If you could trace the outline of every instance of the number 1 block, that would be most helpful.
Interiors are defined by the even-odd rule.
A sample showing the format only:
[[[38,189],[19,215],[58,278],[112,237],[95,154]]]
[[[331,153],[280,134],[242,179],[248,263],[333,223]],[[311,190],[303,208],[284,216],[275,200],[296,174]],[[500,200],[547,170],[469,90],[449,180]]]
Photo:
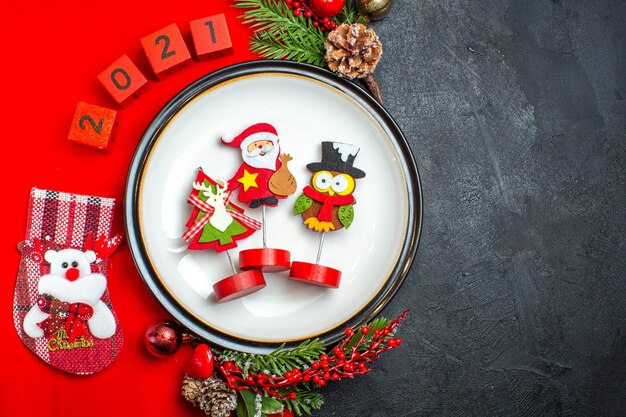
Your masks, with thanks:
[[[102,150],[105,150],[113,140],[115,134],[117,129],[118,115],[116,111],[83,102],[79,102],[77,106],[68,136],[69,140],[76,142]]]
[[[142,38],[141,43],[155,75],[157,79],[161,80],[178,70],[186,66],[191,60],[191,56],[177,25],[174,23],[166,27]]]
[[[224,14],[219,14],[191,21],[190,26],[191,31],[196,53],[200,61],[205,61],[212,58],[232,53],[232,43],[229,34],[228,28]]]
[[[133,62],[127,55],[123,55],[105,70],[99,74],[97,78],[120,106],[125,107],[133,101],[147,89],[149,82]]]

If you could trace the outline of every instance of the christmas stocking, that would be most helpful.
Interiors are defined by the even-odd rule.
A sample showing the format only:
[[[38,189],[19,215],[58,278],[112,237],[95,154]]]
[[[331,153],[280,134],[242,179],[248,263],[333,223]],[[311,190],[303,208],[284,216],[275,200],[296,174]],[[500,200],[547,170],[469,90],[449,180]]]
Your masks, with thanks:
[[[18,245],[22,253],[15,289],[13,317],[16,329],[24,344],[47,363],[69,373],[85,375],[97,372],[105,368],[117,357],[123,342],[123,334],[109,298],[106,276],[107,258],[118,247],[121,237],[110,238],[111,225],[115,200],[107,198],[85,196],[32,188],[26,230],[26,240]]]

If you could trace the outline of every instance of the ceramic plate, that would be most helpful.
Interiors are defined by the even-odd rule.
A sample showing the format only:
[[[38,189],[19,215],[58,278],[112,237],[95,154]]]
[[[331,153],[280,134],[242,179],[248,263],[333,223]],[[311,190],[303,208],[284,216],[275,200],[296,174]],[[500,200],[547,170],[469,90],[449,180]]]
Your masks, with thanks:
[[[338,340],[346,327],[360,325],[379,313],[399,288],[408,271],[417,247],[421,221],[421,192],[417,170],[405,138],[388,113],[360,88],[316,67],[283,61],[259,61],[236,65],[211,74],[188,86],[164,107],[147,129],[138,146],[130,167],[125,200],[125,216],[129,246],[139,271],[150,290],[169,313],[192,332],[222,347],[252,352],[266,352],[284,343],[289,347],[309,338],[319,337],[329,344]],[[321,141],[337,141],[355,144],[361,147],[354,165],[368,174],[357,182],[354,223],[349,228],[326,234],[320,263],[341,270],[343,274],[339,289],[322,288],[288,280],[288,272],[265,273],[267,287],[256,293],[228,303],[215,303],[212,293],[212,284],[233,273],[225,252],[187,250],[181,237],[192,208],[186,201],[199,166],[212,178],[230,178],[241,163],[240,149],[222,145],[219,138],[225,133],[236,134],[256,122],[269,122],[277,128],[282,151],[293,155],[289,167],[298,182],[298,192],[267,211],[266,222],[268,247],[289,249],[292,260],[315,262],[320,234],[307,229],[300,217],[292,214],[293,202],[312,177],[305,164],[321,160]],[[262,247],[262,233],[258,232],[244,240],[231,253],[236,263],[239,250]],[[260,220],[261,212],[240,204],[247,214]]]

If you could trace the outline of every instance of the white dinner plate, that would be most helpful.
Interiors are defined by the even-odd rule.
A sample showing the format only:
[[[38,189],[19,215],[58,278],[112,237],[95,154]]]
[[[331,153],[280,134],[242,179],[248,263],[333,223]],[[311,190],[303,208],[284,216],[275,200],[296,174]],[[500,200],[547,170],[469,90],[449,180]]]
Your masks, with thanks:
[[[422,207],[418,171],[404,136],[388,113],[362,89],[320,68],[283,61],[256,61],[232,66],[208,75],[185,88],[163,108],[147,129],[137,148],[130,167],[125,200],[125,216],[129,245],[139,272],[150,290],[169,313],[190,331],[222,347],[252,352],[266,352],[284,343],[290,346],[309,338],[321,337],[328,345],[338,340],[346,327],[359,325],[375,316],[391,300],[407,274],[416,250],[420,232]],[[321,161],[321,141],[347,142],[361,147],[353,165],[366,172],[366,177],[358,180],[354,194],[356,200],[354,220],[350,227],[326,234],[320,263],[343,271],[339,289],[323,288],[288,280],[288,272],[264,273],[268,285],[258,292],[231,302],[216,303],[212,294],[212,284],[233,273],[225,252],[187,250],[181,237],[193,207],[186,202],[199,166],[212,178],[231,178],[241,163],[240,150],[220,143],[221,134],[236,134],[258,121],[276,126],[282,152],[291,154],[290,169],[299,184],[296,193],[265,212],[268,247],[289,249],[292,261],[315,262],[320,234],[308,229],[292,211],[295,200],[312,175],[306,168],[307,163]],[[256,232],[230,251],[236,263],[239,250],[262,247],[262,233]],[[251,209],[233,199],[251,217],[261,220],[261,209]]]

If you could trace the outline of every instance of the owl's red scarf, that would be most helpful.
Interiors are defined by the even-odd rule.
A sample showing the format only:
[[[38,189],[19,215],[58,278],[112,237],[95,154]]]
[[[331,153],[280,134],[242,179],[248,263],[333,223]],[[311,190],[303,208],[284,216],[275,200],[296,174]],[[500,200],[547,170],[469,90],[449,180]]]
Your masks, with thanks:
[[[303,191],[306,196],[311,198],[316,201],[323,203],[318,216],[319,221],[332,221],[332,211],[334,206],[340,206],[354,204],[355,200],[353,195],[341,196],[333,196],[323,193],[317,191],[310,186],[306,186]]]

